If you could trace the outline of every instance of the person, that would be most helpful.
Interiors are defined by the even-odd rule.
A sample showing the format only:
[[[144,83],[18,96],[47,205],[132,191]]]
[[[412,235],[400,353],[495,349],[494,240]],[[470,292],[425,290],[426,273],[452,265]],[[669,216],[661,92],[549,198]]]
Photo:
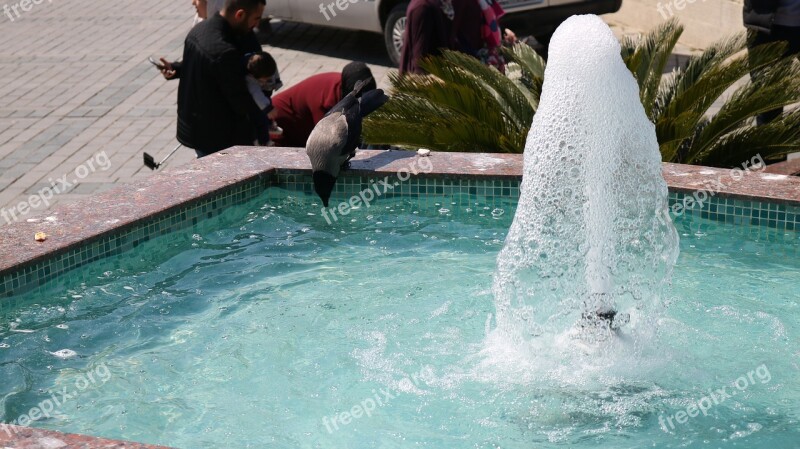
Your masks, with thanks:
[[[179,79],[180,75],[180,68],[181,64],[180,61],[173,61],[171,62],[162,57],[160,59],[161,64],[157,66],[163,77],[167,80]],[[195,8],[196,14],[193,26],[194,26],[208,18],[208,0],[192,0],[192,4]]]
[[[453,35],[453,21],[455,17],[455,11],[451,0],[413,0],[409,3],[406,13],[406,29],[400,62],[399,72],[401,76],[407,73],[418,74],[426,73],[419,65],[420,61],[427,56],[440,54],[441,49],[456,49],[456,44]]]
[[[500,52],[503,42],[499,20],[505,13],[501,6],[494,0],[452,0],[454,15],[452,32],[455,40],[455,49],[461,52],[472,56],[479,60],[485,65],[495,67],[504,74],[505,62]]]
[[[743,22],[750,34],[748,45],[749,50],[763,44],[782,41],[788,42],[785,56],[796,55],[800,54],[800,0],[745,0],[743,10]],[[780,108],[757,115],[757,125],[761,126],[774,120],[782,114],[784,109]],[[754,82],[758,82],[760,75],[760,71],[755,71],[750,74]]]
[[[305,147],[308,138],[315,126],[329,111],[334,106],[355,88],[357,82],[363,80],[368,81],[364,92],[376,89],[377,85],[368,66],[361,62],[351,62],[345,66],[342,72],[321,73],[310,77],[289,88],[273,97],[274,110],[272,116],[278,127],[282,128],[283,132],[281,136],[276,136],[274,140],[277,146],[294,147]]]
[[[219,13],[223,5],[225,0],[192,0],[192,3],[196,10],[196,15],[193,27],[194,26],[206,19]],[[159,59],[161,63],[158,68],[166,80],[180,79],[180,61],[168,61],[163,57]],[[243,37],[244,44],[252,51],[259,51],[261,46],[255,33],[249,33]]]
[[[271,119],[269,115],[274,109],[271,98],[272,93],[282,86],[276,62],[270,54],[262,51],[246,55],[247,60],[246,67],[247,72],[246,79],[247,87],[257,107],[250,113],[256,133],[258,144],[270,146],[270,131],[273,127]]]
[[[208,16],[212,16],[219,12],[223,9],[224,4],[224,0],[207,0],[208,6]]]
[[[226,0],[222,11],[194,27],[185,40],[178,92],[177,140],[183,145],[196,151],[198,158],[235,145],[252,145],[255,135],[250,114],[255,105],[246,85],[244,68],[242,62],[246,53],[253,53],[261,50],[252,30],[258,23],[265,7],[265,0]]]
[[[477,0],[481,10],[481,37],[483,45],[478,51],[477,56],[485,65],[497,68],[501,73],[505,73],[505,61],[503,56],[500,52],[504,42],[504,37],[499,24],[499,19],[506,13],[496,0]],[[515,37],[512,32],[509,34],[506,29],[505,38]]]
[[[500,5],[493,0],[412,0],[407,9],[406,22],[406,31],[400,65],[400,74],[410,73],[421,74],[425,73],[418,63],[427,56],[439,55],[442,49],[456,50],[477,58],[485,64],[494,66],[503,71],[504,63],[499,50],[502,44],[501,32],[498,20],[504,13]]]

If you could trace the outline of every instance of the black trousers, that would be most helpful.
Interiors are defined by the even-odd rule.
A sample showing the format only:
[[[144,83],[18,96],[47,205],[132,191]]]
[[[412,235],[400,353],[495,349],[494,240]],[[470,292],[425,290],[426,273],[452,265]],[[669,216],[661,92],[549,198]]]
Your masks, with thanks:
[[[789,27],[778,25],[773,25],[772,34],[760,33],[753,33],[755,34],[748,44],[748,48],[751,49],[759,45],[781,41],[786,41],[788,45],[785,56],[800,54],[800,27]],[[778,117],[782,114],[783,109],[781,108],[757,115],[757,123],[759,126],[770,122]],[[754,82],[758,82],[760,72],[756,71],[750,74]]]

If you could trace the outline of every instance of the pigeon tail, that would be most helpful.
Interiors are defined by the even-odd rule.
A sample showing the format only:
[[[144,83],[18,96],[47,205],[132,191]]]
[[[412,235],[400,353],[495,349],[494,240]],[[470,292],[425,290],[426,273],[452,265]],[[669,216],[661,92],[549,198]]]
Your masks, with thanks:
[[[374,79],[371,77],[365,80],[361,80],[357,81],[353,90],[350,94],[358,98],[362,93],[362,91],[370,82],[374,82]]]
[[[389,99],[382,89],[376,89],[363,93],[360,103],[360,113],[361,117],[365,117],[385,104]]]

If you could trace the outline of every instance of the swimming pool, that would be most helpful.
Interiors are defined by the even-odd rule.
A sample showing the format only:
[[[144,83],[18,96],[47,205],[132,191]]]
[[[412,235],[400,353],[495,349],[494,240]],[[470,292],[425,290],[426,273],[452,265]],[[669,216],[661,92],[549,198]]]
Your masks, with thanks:
[[[632,447],[794,448],[800,438],[800,388],[798,384],[800,316],[797,285],[799,234],[762,227],[736,226],[687,215],[676,220],[682,247],[673,278],[670,305],[662,314],[658,331],[639,354],[585,354],[568,344],[513,362],[488,337],[494,305],[490,289],[496,261],[514,212],[514,201],[498,203],[473,194],[434,198],[433,208],[408,198],[384,198],[329,225],[321,215],[318,201],[300,192],[273,188],[233,210],[220,221],[198,224],[188,232],[149,239],[131,252],[80,268],[82,282],[51,290],[52,296],[23,295],[0,321],[0,369],[3,422],[15,420],[49,400],[62,403],[33,426],[186,448],[253,447],[475,447],[479,448]]]

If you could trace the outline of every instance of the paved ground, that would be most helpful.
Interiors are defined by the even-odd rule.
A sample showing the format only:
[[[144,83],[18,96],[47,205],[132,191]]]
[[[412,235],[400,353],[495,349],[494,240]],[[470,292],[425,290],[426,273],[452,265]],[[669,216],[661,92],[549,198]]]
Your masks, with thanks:
[[[142,0],[122,2],[101,2],[94,0],[42,2],[12,20],[0,14],[0,23],[4,44],[0,50],[0,226],[16,216],[22,219],[37,211],[45,210],[48,205],[30,201],[33,211],[16,206],[45,187],[53,186],[63,191],[48,201],[49,205],[73,200],[152,173],[142,165],[142,153],[146,151],[160,160],[176,145],[175,136],[177,81],[166,82],[147,61],[148,55],[178,58],[181,54],[183,41],[192,24],[193,10],[189,1]],[[380,35],[277,22],[266,37],[266,48],[278,61],[284,83],[288,86],[315,73],[340,70],[350,60],[359,59],[369,63],[381,86],[388,85],[389,62]],[[178,166],[193,158],[192,150],[181,149],[165,168]],[[625,29],[615,29],[618,34],[626,33]]]
[[[134,2],[98,2],[94,0],[43,2],[12,20],[0,14],[0,23],[4,44],[0,49],[0,208],[6,210],[5,216],[0,216],[0,226],[13,214],[25,218],[15,206],[43,188],[52,185],[63,188],[62,177],[70,184],[80,176],[87,175],[51,200],[50,204],[72,200],[152,173],[142,165],[142,153],[146,151],[161,159],[176,145],[175,133],[177,81],[167,82],[147,61],[148,56],[180,57],[184,38],[192,25],[193,9],[189,1],[167,2],[160,0],[138,0]],[[320,71],[339,71],[350,59],[359,58],[370,64],[377,79],[385,85],[389,62],[383,50],[382,37],[367,33],[349,32],[291,24],[276,23],[266,47],[279,63],[282,77],[286,86]],[[182,148],[168,164],[174,167],[193,158],[193,151]],[[46,210],[46,205],[40,203],[36,210]],[[100,155],[103,151],[108,156],[109,164]]]

